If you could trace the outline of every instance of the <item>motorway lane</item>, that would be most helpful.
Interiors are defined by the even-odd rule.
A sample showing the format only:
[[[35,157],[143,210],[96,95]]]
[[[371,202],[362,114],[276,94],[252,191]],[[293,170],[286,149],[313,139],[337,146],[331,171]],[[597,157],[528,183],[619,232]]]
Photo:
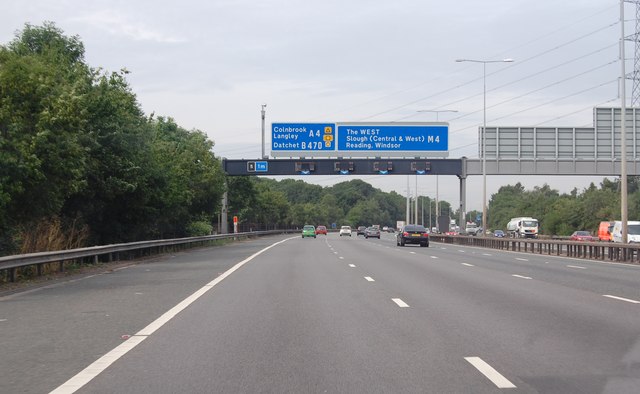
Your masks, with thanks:
[[[40,288],[0,297],[0,340],[1,344],[0,367],[0,393],[47,393],[93,362],[99,357],[122,343],[127,336],[134,334],[170,308],[242,259],[285,236],[258,238],[217,247],[197,249],[146,259],[114,271],[107,268],[99,274],[75,276]]]
[[[640,384],[640,328],[638,305],[602,297],[600,293],[555,282],[511,277],[515,253],[487,251],[483,261],[473,254],[485,250],[432,243],[430,248],[396,247],[394,237],[383,233],[383,240],[330,236],[308,239],[295,238],[265,252],[220,283],[93,380],[80,392],[500,392],[617,393],[636,392]],[[518,388],[498,389],[498,385],[509,385],[487,371],[492,381],[475,368],[479,360],[471,357],[480,357]],[[518,267],[548,271],[550,264],[515,260]],[[573,259],[557,264],[574,265]]]
[[[425,308],[442,306],[434,316],[436,320],[447,320],[453,330],[469,332],[464,337],[476,337],[479,345],[486,344],[480,351],[510,367],[523,383],[516,383],[520,389],[528,385],[539,392],[637,392],[640,383],[638,369],[640,362],[640,323],[637,305],[601,297],[601,293],[578,286],[565,286],[554,280],[545,281],[511,276],[515,269],[523,270],[522,264],[527,264],[530,271],[539,274],[541,270],[548,270],[549,266],[543,262],[541,268],[524,260],[515,260],[519,265],[505,262],[486,268],[490,260],[514,260],[518,254],[433,244],[430,249],[418,248],[398,252],[404,255],[414,252],[413,260],[400,259],[390,260],[404,268],[388,270],[389,264],[380,263],[388,254],[391,259],[398,250],[386,246],[380,249],[380,260],[370,261],[371,269],[405,287],[418,300],[409,302]],[[622,270],[630,282],[640,283],[638,268],[592,263],[602,270]],[[421,287],[427,274],[432,278],[427,289]],[[493,254],[482,259],[471,256],[475,249],[480,255]],[[613,284],[599,283],[600,287],[617,287]],[[607,277],[620,275],[609,273]]]
[[[173,320],[85,387],[87,392],[197,392],[368,392],[493,392],[493,388],[464,360],[455,338],[447,338],[446,333],[426,329],[426,323],[392,301],[398,291],[365,279],[356,262],[340,254],[341,243],[356,242],[355,237],[339,239],[333,233],[327,239],[293,239],[264,254],[238,271],[181,313],[180,319]]]
[[[86,388],[86,392],[238,392],[500,392],[499,386],[517,385],[509,390],[518,392],[599,393],[637,392],[640,354],[637,306],[606,299],[595,293],[544,282],[517,278],[496,269],[478,269],[456,254],[432,244],[431,248],[407,247],[399,249],[388,235],[380,241],[331,236],[324,247],[321,239],[293,239],[263,255],[234,274],[94,380]],[[474,368],[476,357],[487,362],[505,377],[487,372],[491,380]]]

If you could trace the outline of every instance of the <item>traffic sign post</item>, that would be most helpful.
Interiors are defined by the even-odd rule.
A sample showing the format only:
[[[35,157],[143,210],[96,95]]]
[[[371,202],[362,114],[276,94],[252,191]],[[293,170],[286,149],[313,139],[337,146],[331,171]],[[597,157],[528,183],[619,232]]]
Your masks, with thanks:
[[[448,155],[448,124],[416,124],[408,123],[404,124],[382,123],[353,123],[351,124],[338,124],[337,128],[338,144],[338,151],[346,156],[351,153],[381,156],[395,156],[399,154],[406,157],[411,156],[423,156],[427,154],[434,156]]]
[[[322,152],[335,152],[335,123],[272,123],[272,135],[271,150],[272,156],[314,156],[315,153]]]
[[[389,122],[354,122],[352,123],[272,123],[272,132],[271,153],[273,157],[395,157],[399,158],[418,157],[448,157],[448,138],[449,128],[448,123],[405,122],[401,123]]]

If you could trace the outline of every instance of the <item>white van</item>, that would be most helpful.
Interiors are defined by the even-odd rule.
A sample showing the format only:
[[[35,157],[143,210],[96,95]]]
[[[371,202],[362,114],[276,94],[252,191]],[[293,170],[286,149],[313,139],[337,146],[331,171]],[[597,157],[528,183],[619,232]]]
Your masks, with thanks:
[[[640,243],[640,221],[628,221],[627,223],[628,243]],[[612,233],[612,241],[618,243],[622,242],[622,221],[615,221],[613,226]]]

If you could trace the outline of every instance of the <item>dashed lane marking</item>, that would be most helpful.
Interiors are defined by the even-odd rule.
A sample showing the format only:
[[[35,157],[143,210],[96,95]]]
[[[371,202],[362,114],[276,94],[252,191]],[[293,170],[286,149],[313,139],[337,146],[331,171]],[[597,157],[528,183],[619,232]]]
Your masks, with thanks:
[[[530,277],[514,274],[511,276],[518,278],[529,280],[533,279]]]
[[[399,307],[404,308],[408,308],[409,306],[409,305],[405,303],[402,299],[398,298],[394,298],[391,300],[399,306]]]
[[[483,360],[479,357],[465,357],[466,362],[467,361],[499,388],[516,388],[516,386],[496,370]]]

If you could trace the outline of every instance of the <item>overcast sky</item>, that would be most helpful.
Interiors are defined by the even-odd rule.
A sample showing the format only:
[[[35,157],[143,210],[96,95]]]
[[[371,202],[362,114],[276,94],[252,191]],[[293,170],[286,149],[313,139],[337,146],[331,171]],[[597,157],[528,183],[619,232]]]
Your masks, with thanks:
[[[548,126],[591,127],[594,106],[618,106],[619,47],[619,2],[615,0],[459,0],[455,1],[413,0],[183,0],[178,2],[154,1],[31,0],[27,1],[0,0],[0,43],[7,44],[26,23],[41,25],[43,21],[52,21],[68,35],[78,35],[85,46],[87,63],[113,72],[126,67],[131,86],[145,113],[173,117],[183,128],[203,130],[215,143],[216,156],[253,159],[261,157],[261,103],[267,103],[267,129],[271,122],[446,121],[450,123],[449,158],[478,157],[478,126],[482,124],[482,64],[454,62],[460,58],[487,60],[513,58],[516,62],[487,65],[487,125],[492,126]],[[495,193],[500,186],[520,181],[529,189],[546,183],[563,192],[601,182],[602,178],[534,177],[488,177],[488,194]],[[361,178],[382,190],[406,194],[407,176],[371,176]],[[459,206],[458,178],[439,176],[439,198]],[[478,175],[467,180],[467,209],[481,210],[482,179]],[[419,177],[418,193],[436,197],[435,176]],[[308,176],[303,180],[326,186],[354,177]],[[636,16],[632,5],[627,5],[627,21]],[[633,58],[632,43],[627,43],[627,59]],[[627,34],[633,34],[634,22],[626,23]],[[458,112],[417,112],[426,110]]]

